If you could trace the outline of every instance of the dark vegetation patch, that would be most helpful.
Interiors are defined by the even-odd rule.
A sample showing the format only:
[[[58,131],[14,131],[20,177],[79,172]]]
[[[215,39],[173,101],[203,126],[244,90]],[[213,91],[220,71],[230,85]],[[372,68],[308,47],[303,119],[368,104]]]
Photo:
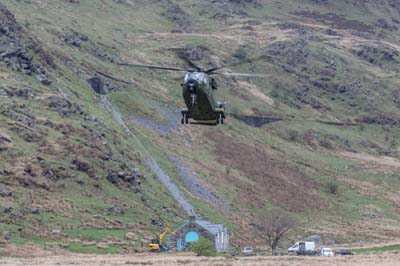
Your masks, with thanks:
[[[298,39],[294,41],[286,41],[276,42],[268,46],[265,51],[263,57],[267,61],[273,63],[279,62],[285,69],[286,71],[291,73],[295,71],[292,69],[299,66],[303,66],[307,65],[308,55],[309,57],[310,52],[307,41],[303,39]]]
[[[394,113],[381,113],[381,114],[374,116],[364,116],[358,119],[357,118],[357,122],[368,124],[383,125],[396,126],[400,125],[400,116]]]
[[[265,150],[261,147],[240,143],[235,139],[219,133],[207,136],[215,142],[215,147],[214,151],[217,156],[217,161],[223,165],[229,166],[241,172],[251,180],[254,184],[249,189],[249,184],[243,183],[237,186],[242,189],[241,197],[245,200],[249,197],[251,197],[251,193],[256,193],[259,202],[263,198],[264,198],[276,205],[294,212],[301,212],[308,208],[319,208],[324,205],[317,192],[319,185],[316,181],[309,179],[301,169],[282,158]],[[231,181],[238,184],[239,180]]]
[[[362,46],[355,48],[352,50],[353,54],[354,54],[363,60],[375,65],[381,66],[385,63],[391,63],[398,64],[400,61],[400,55],[398,51],[381,45],[379,46],[374,46],[362,45]]]
[[[163,0],[159,2],[165,11],[160,14],[165,17],[169,20],[174,23],[175,27],[174,31],[175,30],[183,30],[188,31],[192,25],[191,15],[181,8],[179,4],[177,4],[170,0]]]
[[[374,33],[372,26],[366,24],[356,20],[349,20],[345,18],[345,16],[334,14],[336,13],[329,13],[323,14],[318,12],[312,11],[297,11],[292,13],[295,15],[314,19],[317,21],[330,26],[333,28],[345,30],[354,30],[360,32]]]

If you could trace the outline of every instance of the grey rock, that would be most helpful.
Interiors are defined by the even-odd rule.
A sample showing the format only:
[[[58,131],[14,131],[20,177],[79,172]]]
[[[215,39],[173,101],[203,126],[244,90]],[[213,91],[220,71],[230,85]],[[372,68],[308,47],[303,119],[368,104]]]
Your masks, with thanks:
[[[12,234],[10,232],[6,232],[4,235],[4,240],[9,241],[12,239]]]
[[[0,196],[3,197],[10,197],[12,196],[12,192],[10,191],[9,191],[8,187],[2,184],[0,184]]]
[[[59,229],[55,229],[51,231],[52,234],[57,235],[61,234],[61,230]]]
[[[85,35],[81,33],[77,32],[73,32],[65,35],[63,41],[64,39],[64,42],[70,45],[77,47],[81,47],[81,43],[89,40],[88,36]]]
[[[29,87],[24,87],[20,88],[5,88],[3,89],[7,95],[7,96],[11,97],[15,97],[28,98],[35,96],[34,95],[33,89]]]
[[[118,175],[112,172],[108,173],[108,174],[106,178],[108,182],[109,181],[111,184],[115,184],[114,185],[118,183]]]
[[[30,211],[32,214],[40,214],[40,209],[38,208],[31,208]]]
[[[107,210],[107,211],[110,215],[119,216],[123,215],[125,213],[124,210],[118,207],[112,207],[108,209]]]
[[[48,105],[51,109],[56,111],[62,115],[65,116],[70,116],[74,114],[83,114],[83,113],[79,105],[76,104],[63,97],[59,96],[52,96],[48,98]]]
[[[48,85],[52,84],[53,80],[52,82],[46,74],[38,74],[36,77],[38,81],[39,81],[44,85]]]

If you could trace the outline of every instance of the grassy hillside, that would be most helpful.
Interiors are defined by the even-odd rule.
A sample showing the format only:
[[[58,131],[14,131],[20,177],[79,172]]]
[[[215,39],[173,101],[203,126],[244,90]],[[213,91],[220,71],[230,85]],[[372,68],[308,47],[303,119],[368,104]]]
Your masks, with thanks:
[[[183,190],[200,215],[228,225],[232,233],[231,241],[237,245],[261,243],[260,233],[251,225],[267,216],[271,209],[278,208],[297,218],[300,226],[291,238],[319,233],[326,240],[341,242],[398,238],[399,204],[400,131],[399,46],[400,6],[394,1],[276,1],[259,0],[235,1],[156,1],[104,0],[6,1],[2,11],[0,48],[16,41],[23,51],[0,60],[1,95],[0,164],[2,218],[0,228],[7,239],[2,242],[20,244],[28,241],[49,246],[48,240],[73,251],[102,252],[121,252],[131,250],[131,239],[140,248],[140,239],[148,238],[163,225],[175,227],[186,217],[168,193],[144,164],[137,144],[101,105],[101,97],[89,87],[87,80],[96,76],[104,83],[103,93],[118,109],[131,129],[163,168]],[[244,62],[227,70],[267,74],[267,79],[218,78],[220,98],[228,103],[228,112],[233,114],[222,127],[178,126],[180,117],[173,111],[183,107],[180,88],[180,74],[120,67],[116,61],[186,67],[186,61],[186,57],[202,67]],[[198,178],[200,183],[219,198],[223,205],[202,198],[179,178],[179,169],[169,157],[176,156]],[[262,117],[280,118],[278,122],[262,124]]]

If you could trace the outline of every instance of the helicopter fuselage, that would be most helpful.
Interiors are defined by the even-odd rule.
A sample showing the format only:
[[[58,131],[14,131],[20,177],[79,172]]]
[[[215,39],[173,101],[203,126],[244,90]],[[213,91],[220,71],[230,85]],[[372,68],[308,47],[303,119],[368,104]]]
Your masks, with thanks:
[[[184,81],[182,84],[182,93],[187,109],[182,109],[182,123],[187,124],[190,118],[198,122],[202,122],[214,125],[223,123],[225,116],[223,104],[218,102],[215,98],[215,91],[217,88],[214,79],[205,73],[201,72],[188,72],[185,76]]]

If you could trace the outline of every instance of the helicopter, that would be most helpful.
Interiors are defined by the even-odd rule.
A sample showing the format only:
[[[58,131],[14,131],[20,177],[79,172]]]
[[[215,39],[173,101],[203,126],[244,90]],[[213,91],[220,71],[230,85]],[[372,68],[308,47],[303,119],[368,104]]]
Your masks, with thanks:
[[[181,124],[189,124],[190,119],[194,120],[196,124],[214,125],[223,124],[226,117],[225,110],[226,102],[217,101],[215,92],[218,88],[217,83],[213,76],[216,75],[240,77],[260,77],[265,76],[260,74],[244,73],[218,72],[217,71],[229,66],[223,66],[206,69],[202,69],[199,67],[192,64],[193,68],[188,69],[164,66],[139,64],[121,63],[117,63],[121,66],[155,69],[182,72],[186,72],[181,84],[182,88],[182,95],[187,108],[181,110],[182,117],[181,120]]]

